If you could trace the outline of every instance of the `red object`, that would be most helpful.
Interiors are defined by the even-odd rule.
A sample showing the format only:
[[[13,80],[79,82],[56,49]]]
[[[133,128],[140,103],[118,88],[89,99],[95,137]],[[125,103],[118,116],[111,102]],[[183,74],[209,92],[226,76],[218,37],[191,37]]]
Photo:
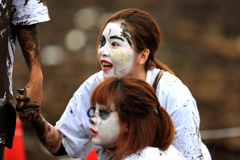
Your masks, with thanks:
[[[98,160],[97,155],[95,148],[92,149],[92,150],[88,155],[85,160]]]
[[[20,120],[18,116],[16,120],[16,125],[14,138],[13,141],[12,149],[7,149],[9,148],[5,147],[4,156],[4,160],[26,160],[26,156],[25,152],[24,143],[23,132],[21,120]]]

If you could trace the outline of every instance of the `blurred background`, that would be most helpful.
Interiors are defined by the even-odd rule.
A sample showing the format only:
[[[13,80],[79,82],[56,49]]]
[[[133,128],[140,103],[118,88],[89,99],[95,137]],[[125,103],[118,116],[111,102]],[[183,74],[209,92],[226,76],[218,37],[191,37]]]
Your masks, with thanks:
[[[119,10],[125,8],[139,8],[149,13],[155,18],[161,29],[163,38],[160,48],[157,54],[157,58],[169,66],[176,74],[189,88],[197,102],[201,120],[200,129],[202,133],[203,140],[209,149],[214,160],[237,160],[240,156],[240,111],[240,9],[240,0],[196,0],[194,1],[188,0],[106,0],[102,1],[98,0],[60,0],[47,0],[51,21],[39,25],[39,31],[41,43],[41,56],[44,79],[43,91],[44,99],[42,106],[42,114],[53,126],[60,117],[73,94],[84,81],[91,75],[100,70],[95,58],[96,53],[95,51],[97,36],[103,24],[110,15]],[[47,153],[40,144],[31,127],[28,123],[23,123],[25,149],[28,160],[64,160],[71,159],[67,156],[61,157],[55,157]],[[18,45],[17,46],[13,76],[14,92],[16,96],[16,90],[25,86],[28,82],[29,75],[25,62]]]

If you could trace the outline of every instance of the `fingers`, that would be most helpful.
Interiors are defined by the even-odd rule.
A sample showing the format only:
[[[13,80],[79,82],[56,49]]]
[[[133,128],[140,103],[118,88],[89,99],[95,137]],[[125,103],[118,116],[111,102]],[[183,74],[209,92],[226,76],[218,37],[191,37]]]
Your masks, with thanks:
[[[41,104],[43,99],[42,91],[41,87],[38,86],[33,84],[28,84],[22,89],[18,89],[18,96],[23,97],[27,97],[31,99],[29,101],[33,103]],[[20,106],[24,105],[23,104],[22,102]],[[20,98],[19,100],[21,100]]]
[[[17,95],[16,98],[16,100],[21,101],[30,101],[30,98],[22,95]]]
[[[18,89],[18,93],[19,93],[16,97],[17,103],[16,107],[16,111],[18,111],[19,116],[21,120],[21,121],[26,122],[30,122],[34,121],[38,119],[40,115],[40,106],[39,104],[30,102],[31,99],[28,97],[27,96],[27,92],[26,87],[23,89]]]
[[[16,108],[17,112],[25,103],[30,101],[30,98],[25,95],[27,94],[26,87],[23,89],[18,89],[18,93],[19,93],[16,97],[17,103]]]
[[[17,95],[16,100],[17,100],[16,109],[17,111],[21,109],[25,104],[29,103],[30,99],[30,98],[20,95]]]
[[[16,97],[16,100],[19,102],[29,102],[30,100],[30,98],[29,97],[25,97],[20,95]]]
[[[22,113],[24,112],[19,112],[19,116],[21,120],[21,121],[26,122],[30,122],[35,121],[39,118],[40,114],[40,111],[36,112],[37,111],[29,111],[27,112],[26,112]]]
[[[38,119],[40,115],[40,106],[37,104],[29,103],[29,102],[23,106],[21,106],[23,107],[19,109],[18,112],[20,119],[24,122],[30,122],[34,121]]]
[[[19,89],[17,90],[19,94],[23,95],[25,90],[25,88],[23,89]]]
[[[34,110],[40,109],[40,105],[39,104],[27,102],[27,104],[26,102],[23,106],[19,107],[18,108],[19,103],[17,103],[16,110],[17,111],[19,112],[24,111],[28,109],[34,109],[32,110],[36,109]]]

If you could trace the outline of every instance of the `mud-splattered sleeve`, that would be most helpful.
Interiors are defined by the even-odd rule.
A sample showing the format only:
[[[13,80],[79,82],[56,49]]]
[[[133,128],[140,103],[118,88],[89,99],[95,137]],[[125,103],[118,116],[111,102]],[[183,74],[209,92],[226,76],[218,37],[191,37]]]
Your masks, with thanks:
[[[186,159],[197,159],[201,160],[203,157],[201,147],[201,137],[199,131],[200,118],[196,103],[189,90],[179,79],[172,75],[165,73],[162,78],[160,82],[160,92],[158,92],[158,96],[160,101],[160,104],[164,107],[171,117],[174,123],[175,129],[175,137],[173,145],[177,150],[181,152]]]
[[[61,132],[62,138],[62,142],[65,149],[69,156],[74,157],[78,157],[84,159],[94,147],[94,145],[91,140],[91,134],[89,118],[87,115],[87,112],[90,107],[90,98],[92,90],[94,85],[99,79],[103,79],[103,74],[102,72],[98,72],[85,81],[74,94],[73,96],[69,102],[64,112],[59,121],[58,120],[55,127]]]
[[[50,20],[47,7],[46,0],[13,0],[12,3],[12,24],[15,25],[30,25],[48,21]]]

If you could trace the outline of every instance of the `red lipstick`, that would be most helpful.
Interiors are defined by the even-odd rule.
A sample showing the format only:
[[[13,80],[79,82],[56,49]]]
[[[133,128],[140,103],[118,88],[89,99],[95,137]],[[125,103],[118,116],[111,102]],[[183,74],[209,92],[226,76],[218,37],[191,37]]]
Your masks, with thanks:
[[[108,70],[112,69],[113,65],[112,63],[104,59],[103,59],[101,60],[100,60],[102,67],[103,72],[104,71],[108,71]]]
[[[98,133],[98,132],[91,128],[89,129],[92,131],[91,135],[92,137],[96,137]]]

